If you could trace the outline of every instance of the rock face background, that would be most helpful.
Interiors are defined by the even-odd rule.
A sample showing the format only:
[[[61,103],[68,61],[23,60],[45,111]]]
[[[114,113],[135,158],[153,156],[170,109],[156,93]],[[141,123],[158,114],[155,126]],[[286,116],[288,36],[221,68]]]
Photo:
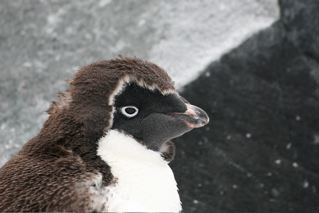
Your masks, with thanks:
[[[152,60],[168,70],[187,99],[208,111],[212,120],[209,126],[189,133],[177,140],[177,156],[172,165],[179,186],[185,212],[315,212],[319,211],[319,107],[319,2],[315,0],[292,0],[271,1],[267,0],[187,1],[112,1],[108,0],[94,1],[15,1],[5,0],[0,3],[0,99],[0,166],[23,144],[36,134],[47,116],[45,112],[56,93],[65,87],[64,79],[70,78],[78,66],[120,54],[137,56]]]
[[[183,94],[187,97],[191,97],[190,101],[208,110],[213,122],[207,127],[187,135],[177,143],[177,149],[184,152],[178,152],[174,165],[178,182],[182,186],[181,190],[186,208],[198,212],[319,212],[319,194],[319,92],[318,88],[319,78],[319,1],[298,1],[282,0],[280,4],[280,19],[270,27],[251,37],[237,48],[226,54],[218,61],[210,64],[199,78],[186,86]],[[192,142],[197,138],[197,143]]]

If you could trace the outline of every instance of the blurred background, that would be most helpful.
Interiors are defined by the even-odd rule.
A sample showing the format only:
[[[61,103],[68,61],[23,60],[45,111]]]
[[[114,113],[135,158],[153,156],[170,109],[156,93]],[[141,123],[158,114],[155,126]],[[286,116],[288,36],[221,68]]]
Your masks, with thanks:
[[[319,212],[319,105],[319,2],[315,0],[206,0],[190,1],[152,0],[81,0],[73,1],[51,0],[1,0],[0,8],[0,166],[4,164],[24,143],[37,134],[47,116],[46,111],[57,93],[66,89],[65,79],[70,79],[80,66],[103,59],[109,59],[119,55],[140,57],[158,64],[168,71],[185,97],[208,112],[212,121],[207,127],[193,131],[176,140],[177,155],[172,165],[178,183],[185,212]]]

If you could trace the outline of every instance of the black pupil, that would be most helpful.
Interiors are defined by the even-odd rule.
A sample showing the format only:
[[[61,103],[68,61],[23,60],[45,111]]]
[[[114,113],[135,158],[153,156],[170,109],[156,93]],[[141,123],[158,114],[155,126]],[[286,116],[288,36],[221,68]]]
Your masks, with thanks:
[[[130,114],[134,114],[136,110],[137,109],[131,108],[127,108],[125,109],[126,113]]]

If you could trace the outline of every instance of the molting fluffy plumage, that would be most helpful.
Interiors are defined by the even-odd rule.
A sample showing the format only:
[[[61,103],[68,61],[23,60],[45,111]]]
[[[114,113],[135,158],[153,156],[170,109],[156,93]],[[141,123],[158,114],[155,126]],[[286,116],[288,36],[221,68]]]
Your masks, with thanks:
[[[180,211],[181,209],[176,183],[173,174],[168,165],[169,161],[173,159],[175,148],[171,140],[195,128],[200,127],[208,123],[207,114],[199,108],[191,105],[178,95],[170,78],[161,68],[151,63],[138,59],[120,58],[112,60],[98,62],[81,68],[70,83],[70,87],[65,92],[60,94],[59,99],[51,105],[48,111],[49,117],[39,134],[26,143],[18,153],[0,169],[0,211],[142,211]],[[136,186],[139,184],[147,186],[143,188]],[[164,194],[165,189],[168,194]]]

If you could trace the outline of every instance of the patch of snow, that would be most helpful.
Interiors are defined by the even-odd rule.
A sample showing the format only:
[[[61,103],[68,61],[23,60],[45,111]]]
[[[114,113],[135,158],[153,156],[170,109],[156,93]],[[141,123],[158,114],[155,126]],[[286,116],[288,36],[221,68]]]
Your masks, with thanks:
[[[55,34],[54,32],[57,26],[63,21],[62,16],[66,13],[67,13],[66,9],[63,7],[62,7],[55,13],[50,13],[47,17],[47,24],[44,28],[44,30],[46,33],[54,36]]]
[[[233,0],[226,0],[222,1],[214,0],[204,0],[202,1],[160,1],[159,11],[158,27],[161,31],[163,39],[156,45],[152,49],[150,53],[150,59],[159,64],[169,71],[176,80],[177,87],[180,87],[195,79],[206,66],[211,62],[219,59],[222,55],[241,44],[247,38],[260,30],[269,26],[278,19],[279,13],[276,8],[270,14],[266,7],[278,8],[277,0],[273,0],[267,1],[267,5],[262,2],[253,0],[245,0],[241,1]],[[173,4],[179,4],[178,6]]]
[[[32,65],[31,63],[27,61],[28,62],[23,63],[23,66],[28,68],[29,67],[33,66]]]
[[[111,0],[100,0],[99,3],[99,7],[104,7],[111,3],[113,1]]]
[[[293,162],[292,165],[294,168],[298,168],[299,166],[297,162]]]
[[[303,187],[306,188],[310,187],[309,186],[309,183],[306,179],[303,183]]]

